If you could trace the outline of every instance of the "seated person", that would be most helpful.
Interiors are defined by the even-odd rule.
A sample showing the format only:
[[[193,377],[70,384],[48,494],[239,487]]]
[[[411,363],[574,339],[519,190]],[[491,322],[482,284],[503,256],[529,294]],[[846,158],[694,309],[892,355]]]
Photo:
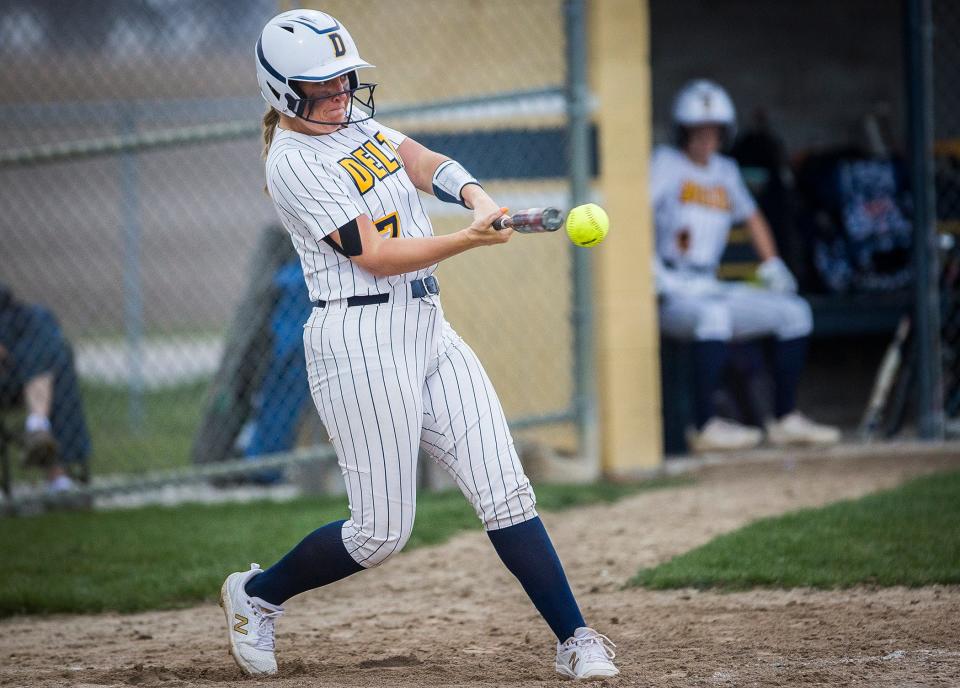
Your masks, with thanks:
[[[654,152],[651,170],[651,201],[653,206],[656,237],[655,269],[661,330],[670,337],[694,341],[696,390],[694,402],[696,427],[688,430],[687,441],[693,451],[745,449],[758,445],[764,439],[761,430],[717,417],[712,398],[719,386],[728,359],[731,342],[764,337],[775,338],[771,376],[774,383],[774,417],[765,421],[766,438],[775,445],[836,443],[839,439],[838,429],[813,422],[796,410],[796,395],[812,324],[812,315],[808,303],[796,295],[796,281],[777,253],[769,226],[745,186],[736,163],[718,152],[734,136],[735,112],[732,101],[722,87],[703,79],[687,84],[678,94],[672,107],[676,146],[661,146]],[[720,282],[715,275],[733,223],[745,223],[761,263],[757,275],[764,288],[742,283]]]
[[[86,464],[91,452],[91,442],[82,406],[72,350],[52,313],[44,307],[18,302],[8,287],[0,283],[0,409],[23,403],[26,413],[24,440],[26,465],[45,470],[48,491],[52,493],[68,490],[74,485],[70,469],[78,476],[85,475]]]

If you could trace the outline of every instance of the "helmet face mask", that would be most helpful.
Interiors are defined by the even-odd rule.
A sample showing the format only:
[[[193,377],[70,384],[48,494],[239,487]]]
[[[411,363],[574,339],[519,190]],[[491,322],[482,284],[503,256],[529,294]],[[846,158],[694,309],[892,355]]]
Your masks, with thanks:
[[[347,125],[366,121],[373,118],[375,112],[374,93],[377,83],[357,83],[355,76],[350,82],[350,87],[332,94],[310,98],[304,96],[302,89],[297,82],[290,83],[291,89],[295,92],[301,94],[301,98],[294,98],[288,94],[286,98],[287,106],[294,116],[311,123],[330,126]],[[348,96],[345,117],[340,121],[325,121],[321,119],[315,119],[311,117],[315,109],[314,105],[345,94]],[[355,106],[358,112],[358,116],[354,117]],[[365,96],[358,95],[365,91]]]
[[[699,129],[707,127],[712,127],[718,130],[718,150],[725,150],[732,144],[731,135],[731,126],[722,122],[705,122],[700,124],[684,126],[684,125],[675,125],[674,138],[676,145],[682,149],[686,149],[694,132]]]
[[[268,105],[282,114],[316,124],[339,126],[365,121],[373,117],[375,108],[373,94],[376,83],[360,83],[357,70],[374,66],[362,59],[352,38],[346,28],[330,15],[314,10],[293,10],[276,16],[267,23],[256,43],[255,54],[257,75],[262,96]],[[344,93],[349,96],[343,121],[331,122],[312,116],[319,101]],[[321,97],[308,98],[302,87],[303,82],[326,82],[346,75],[350,88],[337,94],[327,94]]]

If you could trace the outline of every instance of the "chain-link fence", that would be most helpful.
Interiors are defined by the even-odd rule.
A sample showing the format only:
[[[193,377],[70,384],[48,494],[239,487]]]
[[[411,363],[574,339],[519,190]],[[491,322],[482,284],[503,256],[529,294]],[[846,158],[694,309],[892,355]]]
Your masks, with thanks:
[[[324,443],[307,388],[300,330],[310,309],[298,261],[265,193],[259,124],[264,109],[254,74],[253,46],[265,20],[292,5],[274,0],[103,0],[71,4],[56,0],[9,0],[0,6],[0,116],[1,281],[5,287],[0,334],[3,448],[17,479],[55,487],[62,463],[76,477],[140,474],[275,454]],[[564,7],[562,0],[417,1],[412,2],[334,0],[321,7],[349,27],[364,58],[376,65],[378,119],[463,162],[503,206],[567,206],[569,190]],[[438,270],[447,317],[484,360],[510,419],[520,428],[553,423],[552,441],[573,445],[575,379],[570,250],[563,241],[519,236],[507,250],[458,257]],[[423,200],[438,233],[467,225],[469,212],[430,197]],[[512,34],[534,37],[498,50],[506,25]],[[32,473],[19,468],[22,454],[41,470]],[[258,480],[274,480],[276,470],[256,473]]]
[[[943,398],[948,434],[960,435],[960,278],[960,197],[960,92],[957,88],[960,83],[960,6],[947,0],[933,0],[933,49],[935,198],[938,229],[955,247],[944,255],[941,282],[941,353],[943,357]]]

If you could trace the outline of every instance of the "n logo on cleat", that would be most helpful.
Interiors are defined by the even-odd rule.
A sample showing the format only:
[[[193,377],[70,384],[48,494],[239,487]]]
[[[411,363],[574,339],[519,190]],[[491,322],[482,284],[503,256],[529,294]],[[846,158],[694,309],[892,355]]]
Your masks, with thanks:
[[[579,661],[578,657],[574,652],[571,656],[569,663],[571,670],[575,673]]]
[[[248,618],[239,614],[240,613],[235,613],[235,618],[238,622],[232,628],[237,632],[246,635],[248,634],[246,627],[248,623]]]

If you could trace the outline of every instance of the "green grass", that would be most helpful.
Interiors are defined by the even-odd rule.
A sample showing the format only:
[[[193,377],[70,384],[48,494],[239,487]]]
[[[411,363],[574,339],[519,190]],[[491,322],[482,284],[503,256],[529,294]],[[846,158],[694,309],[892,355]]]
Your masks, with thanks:
[[[345,496],[302,499],[285,503],[257,502],[249,504],[191,505],[174,508],[155,507],[99,513],[54,513],[32,518],[0,520],[0,551],[5,552],[0,570],[0,615],[63,612],[133,611],[182,606],[215,598],[226,572],[245,568],[250,560],[269,565],[308,532],[329,521],[347,517]],[[459,492],[423,493],[418,500],[417,521],[408,548],[440,543],[459,531],[480,528],[475,515]],[[553,510],[600,502],[610,502],[642,490],[688,484],[690,480],[665,479],[633,484],[600,483],[587,486],[542,485],[536,489],[541,510]]]
[[[792,587],[841,588],[859,584],[916,586],[960,583],[960,471],[922,477],[897,488],[852,501],[844,501],[819,509],[807,509],[775,518],[762,519],[653,568],[641,570],[629,583],[658,589],[689,587],[737,590],[756,586],[788,588]]]
[[[101,385],[82,385],[82,393],[93,446],[91,469],[95,475],[177,467],[189,464],[190,447],[199,424],[208,383],[198,383],[145,392],[143,399],[143,423],[139,431],[131,424],[128,411],[128,394],[126,388]]]

